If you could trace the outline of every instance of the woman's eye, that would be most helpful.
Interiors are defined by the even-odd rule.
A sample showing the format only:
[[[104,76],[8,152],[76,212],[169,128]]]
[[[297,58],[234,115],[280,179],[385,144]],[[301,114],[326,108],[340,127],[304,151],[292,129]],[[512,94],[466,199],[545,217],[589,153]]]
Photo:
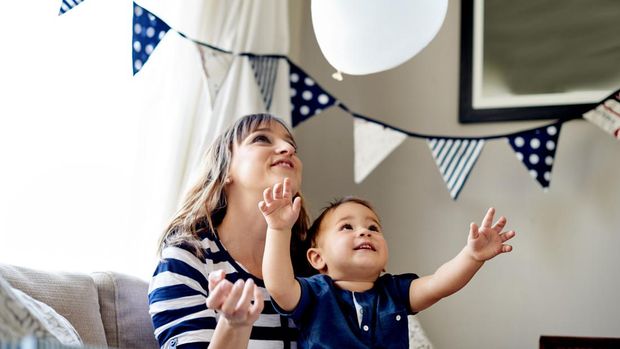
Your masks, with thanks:
[[[268,137],[264,135],[257,135],[252,139],[252,143],[259,142],[265,142],[269,143],[270,141]]]
[[[343,230],[352,230],[353,228],[351,224],[343,224],[340,228],[341,232]]]

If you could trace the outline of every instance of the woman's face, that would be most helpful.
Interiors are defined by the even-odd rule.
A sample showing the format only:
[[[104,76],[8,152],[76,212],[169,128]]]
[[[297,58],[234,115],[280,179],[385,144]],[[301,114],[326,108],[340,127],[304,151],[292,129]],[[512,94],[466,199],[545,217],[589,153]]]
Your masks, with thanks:
[[[229,175],[232,180],[230,186],[251,190],[257,190],[261,193],[266,188],[280,182],[285,178],[290,178],[293,193],[299,192],[302,180],[302,163],[297,155],[295,142],[285,127],[275,121],[263,124],[249,134],[238,144],[233,144],[233,149]]]

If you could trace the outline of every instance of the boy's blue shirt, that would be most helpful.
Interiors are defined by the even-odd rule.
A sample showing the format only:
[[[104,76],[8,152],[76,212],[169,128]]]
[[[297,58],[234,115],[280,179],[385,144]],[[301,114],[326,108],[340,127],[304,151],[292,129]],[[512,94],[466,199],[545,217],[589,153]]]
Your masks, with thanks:
[[[409,296],[409,288],[412,281],[419,277],[415,274],[402,274],[398,275],[384,274],[378,278],[372,289],[364,292],[353,292],[342,289],[335,285],[332,279],[326,275],[316,275],[306,278],[297,278],[301,286],[301,298],[293,312],[285,312],[273,303],[277,311],[292,318],[299,329],[298,347],[303,348],[408,348],[408,322],[407,315],[415,313],[410,309]],[[362,309],[360,313],[361,323],[359,323],[355,303]]]

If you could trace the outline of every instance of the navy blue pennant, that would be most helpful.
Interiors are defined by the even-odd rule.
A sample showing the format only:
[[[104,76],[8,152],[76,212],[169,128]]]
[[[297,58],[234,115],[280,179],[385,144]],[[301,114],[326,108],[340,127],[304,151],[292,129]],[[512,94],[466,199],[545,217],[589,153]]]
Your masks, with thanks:
[[[323,110],[330,107],[335,104],[336,99],[319,86],[315,81],[296,65],[289,61],[290,70],[289,71],[291,99],[291,106],[292,126],[295,127],[300,123],[319,113]]]
[[[134,76],[141,69],[149,58],[151,54],[170,28],[167,24],[153,14],[138,5],[134,1],[133,24],[132,52],[133,72]]]
[[[60,8],[59,15],[61,15],[72,9],[84,1],[82,0],[62,0],[61,6]]]
[[[548,188],[550,184],[552,167],[554,162],[554,158],[561,127],[561,123],[546,126],[536,129],[513,134],[507,140],[515,152],[518,158],[526,167],[529,171],[530,175],[538,181],[543,188]]]

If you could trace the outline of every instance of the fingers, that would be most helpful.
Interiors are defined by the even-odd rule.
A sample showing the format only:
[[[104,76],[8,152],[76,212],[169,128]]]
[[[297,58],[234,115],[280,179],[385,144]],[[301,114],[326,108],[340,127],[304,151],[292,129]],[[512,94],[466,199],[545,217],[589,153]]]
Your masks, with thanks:
[[[481,227],[484,228],[491,228],[492,222],[493,222],[493,218],[495,213],[495,209],[492,207],[490,208],[489,208],[482,222]]]
[[[279,182],[273,186],[273,196],[274,200],[282,199],[283,195],[283,184]]]
[[[255,283],[252,279],[248,279],[245,283],[241,296],[238,301],[235,308],[235,312],[242,314],[247,312],[252,299],[253,293],[255,287]]]
[[[225,301],[233,288],[233,286],[231,282],[227,280],[222,280],[210,291],[208,296],[206,302],[207,307],[211,309],[217,310],[221,309],[222,306]]]
[[[301,208],[302,199],[299,196],[295,198],[293,202],[293,211],[296,216],[298,216],[300,212]]]
[[[224,279],[225,275],[224,271],[222,270],[218,270],[210,273],[209,272],[208,279],[208,285],[209,291],[212,291],[218,283]]]
[[[505,226],[507,222],[507,219],[503,216],[501,216],[493,227],[494,230],[501,231]]]
[[[262,311],[264,307],[264,298],[262,293],[258,287],[254,286],[253,292],[254,298],[254,303],[250,306],[248,311],[250,316],[258,318],[258,316]]]
[[[501,234],[500,233],[501,241],[502,243],[511,239],[516,235],[516,232],[514,231],[507,231],[509,232],[505,232]]]
[[[512,246],[510,245],[504,244],[501,249],[501,253],[507,253],[512,251]]]
[[[469,238],[472,239],[477,239],[479,235],[479,232],[478,227],[473,221],[471,224],[470,222],[470,227]]]
[[[263,198],[266,206],[268,206],[274,201],[272,193],[272,189],[270,186],[263,191]]]
[[[234,283],[228,295],[221,306],[219,310],[228,317],[234,316],[237,305],[243,291],[244,287],[244,281],[240,279]]]

